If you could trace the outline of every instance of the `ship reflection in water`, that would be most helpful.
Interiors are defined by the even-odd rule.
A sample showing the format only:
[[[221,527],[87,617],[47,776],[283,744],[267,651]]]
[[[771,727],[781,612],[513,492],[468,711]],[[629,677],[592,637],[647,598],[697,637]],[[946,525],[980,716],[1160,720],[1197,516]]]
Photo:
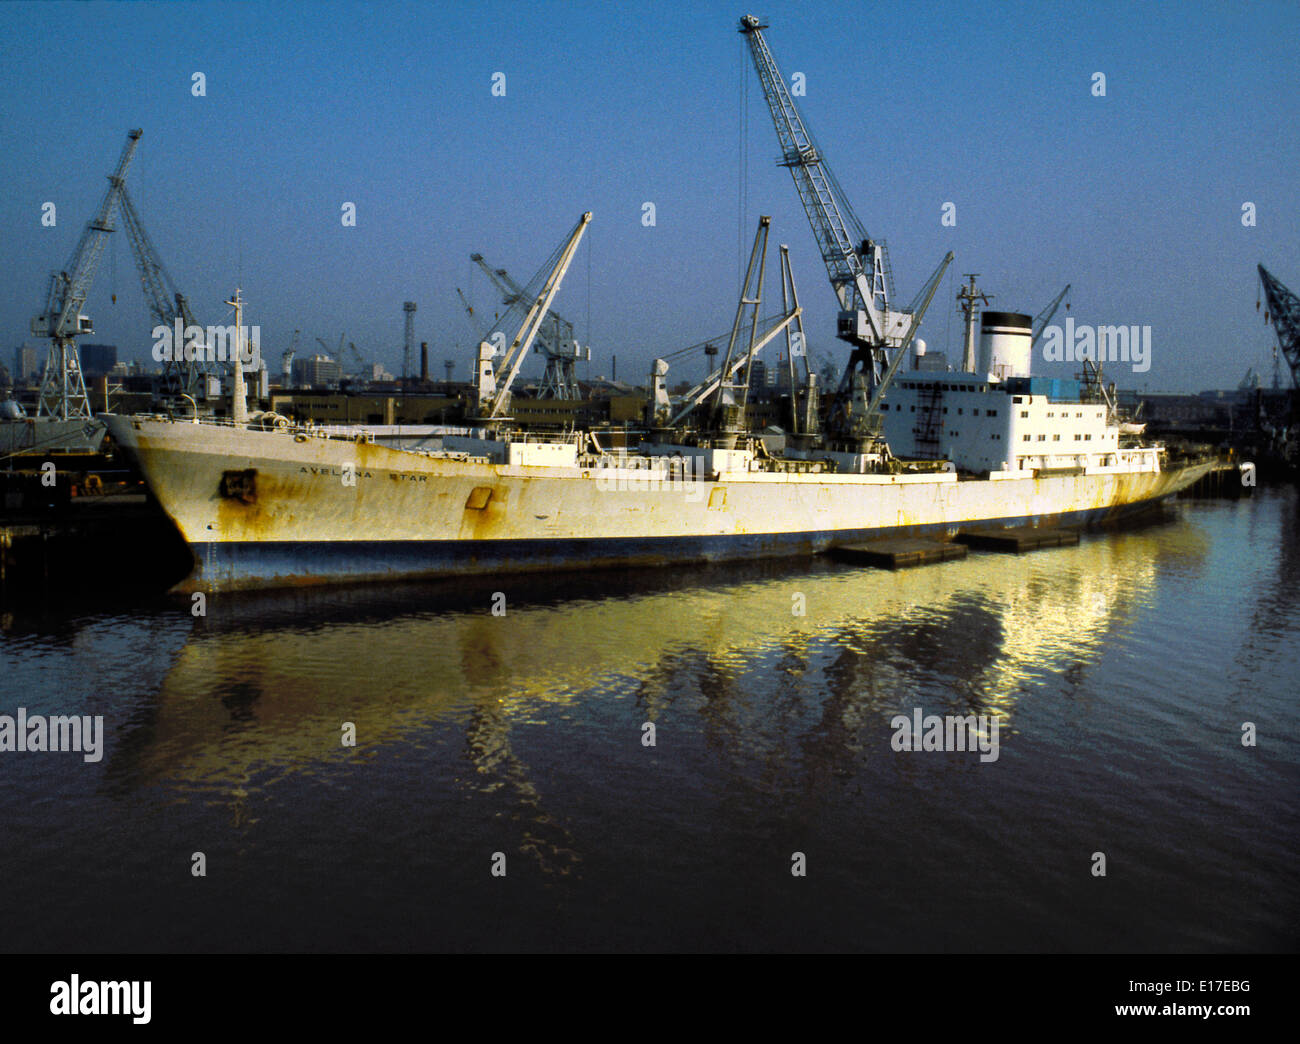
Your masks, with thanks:
[[[1046,677],[1081,678],[1107,638],[1148,597],[1157,566],[1140,541],[1097,540],[1060,556],[981,556],[939,569],[890,572],[805,562],[657,576],[643,573],[386,588],[320,589],[214,597],[164,679],[147,729],[124,740],[113,766],[113,779],[126,786],[160,778],[246,786],[258,772],[304,770],[357,757],[446,722],[466,730],[468,759],[487,777],[508,765],[526,778],[509,749],[512,729],[572,721],[593,700],[627,703],[638,745],[644,721],[670,735],[682,713],[709,749],[731,761],[762,765],[772,784],[795,784],[818,766],[789,759],[792,740],[818,751],[862,753],[894,714],[921,704],[937,713],[994,714],[1008,733],[1019,696]],[[768,673],[781,679],[775,702],[753,680]],[[356,725],[356,750],[342,751],[340,735],[345,720]]]
[[[709,569],[209,596],[206,618],[189,619],[185,602],[128,623],[117,617],[65,625],[59,656],[91,659],[108,648],[125,684],[106,704],[110,752],[92,785],[64,794],[73,822],[94,819],[95,868],[82,883],[154,911],[129,923],[105,913],[16,945],[204,949],[432,949],[455,948],[1268,949],[1296,943],[1295,815],[1287,806],[1297,778],[1295,745],[1241,752],[1240,722],[1296,723],[1284,693],[1297,665],[1295,590],[1294,497],[1280,494],[1202,508],[1193,516],[1026,556],[980,556],[898,574],[817,561]],[[918,709],[937,715],[986,715],[999,725],[999,754],[895,751],[890,720]],[[81,843],[25,805],[14,828],[60,838],[3,859],[7,879],[52,874]],[[42,692],[59,672],[11,620],[8,659]],[[1242,559],[1246,533],[1274,541],[1274,560]],[[203,849],[209,876],[192,878],[189,859]],[[1107,877],[1093,876],[1094,852],[1107,853]],[[791,875],[793,853],[804,853],[808,876]],[[503,853],[507,876],[492,877],[493,853]]]

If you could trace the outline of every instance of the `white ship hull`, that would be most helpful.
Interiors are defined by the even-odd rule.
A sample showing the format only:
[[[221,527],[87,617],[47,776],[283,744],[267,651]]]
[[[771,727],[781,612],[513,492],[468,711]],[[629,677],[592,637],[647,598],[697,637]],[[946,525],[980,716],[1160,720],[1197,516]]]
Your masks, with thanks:
[[[644,469],[486,463],[401,451],[370,443],[179,421],[109,417],[109,433],[136,461],[150,487],[195,554],[195,569],[181,589],[210,591],[315,583],[619,566],[642,566],[818,553],[839,544],[904,533],[954,533],[963,526],[1088,524],[1146,508],[1195,482],[1210,465],[1162,471],[1154,453],[1111,467],[1061,474],[1012,473],[995,479],[958,479],[955,474],[809,474],[720,469],[697,481],[671,481]]]

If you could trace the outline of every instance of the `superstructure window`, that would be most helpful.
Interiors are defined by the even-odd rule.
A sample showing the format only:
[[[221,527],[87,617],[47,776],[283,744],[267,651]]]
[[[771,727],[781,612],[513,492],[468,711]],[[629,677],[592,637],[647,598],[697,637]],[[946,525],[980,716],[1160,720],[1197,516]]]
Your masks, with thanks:
[[[1022,410],[1020,414],[1020,418],[1027,418],[1030,416],[1029,411]]]

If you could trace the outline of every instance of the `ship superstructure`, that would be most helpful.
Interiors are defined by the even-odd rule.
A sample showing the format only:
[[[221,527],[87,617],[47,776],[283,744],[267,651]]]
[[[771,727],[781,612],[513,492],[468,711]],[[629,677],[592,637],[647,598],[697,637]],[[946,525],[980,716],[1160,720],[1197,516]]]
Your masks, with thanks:
[[[1031,376],[1031,318],[1020,313],[983,312],[977,357],[977,372],[907,371],[893,381],[881,406],[884,435],[894,454],[903,459],[946,459],[961,471],[984,476],[1026,471],[1041,474],[1129,467],[1138,462],[1158,463],[1159,447],[1141,447],[1125,436],[1112,399],[1101,389],[1088,395],[1081,380]]]

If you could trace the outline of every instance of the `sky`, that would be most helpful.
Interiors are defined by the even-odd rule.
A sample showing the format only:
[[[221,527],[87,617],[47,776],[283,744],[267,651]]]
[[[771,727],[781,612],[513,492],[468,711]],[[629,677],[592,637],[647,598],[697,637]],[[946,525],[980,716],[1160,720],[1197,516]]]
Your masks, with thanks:
[[[126,186],[169,272],[204,323],[228,322],[224,301],[238,284],[272,369],[300,329],[300,354],[345,340],[400,373],[405,300],[416,301],[416,341],[429,341],[435,372],[450,357],[465,380],[484,317],[501,306],[468,256],[475,251],[526,283],[589,209],[594,217],[554,305],[593,352],[587,374],[644,382],[652,358],[728,329],[759,215],[771,215],[773,243],[789,243],[811,348],[842,362],[848,347],[834,338],[837,305],[789,173],[738,26],[744,3],[197,3],[0,3],[0,347],[8,364],[44,305],[50,273],[66,264],[133,127],[144,130]],[[963,273],[976,271],[995,308],[1037,314],[1067,282],[1075,324],[1150,326],[1150,369],[1107,368],[1122,388],[1177,391],[1236,386],[1249,366],[1271,379],[1271,333],[1256,310],[1258,262],[1300,292],[1299,4],[764,2],[765,35],[787,82],[802,72],[801,110],[868,233],[887,242],[900,305],[907,305],[949,249],[957,255],[920,330],[931,351],[961,351],[955,296]],[[122,358],[147,360],[152,326],[123,231],[104,252],[85,311]],[[676,363],[668,378],[699,380],[699,362]],[[1073,365],[1041,361],[1035,372],[1070,376]],[[45,203],[55,203],[56,226],[41,225]],[[346,202],[356,204],[355,227],[342,222]]]

